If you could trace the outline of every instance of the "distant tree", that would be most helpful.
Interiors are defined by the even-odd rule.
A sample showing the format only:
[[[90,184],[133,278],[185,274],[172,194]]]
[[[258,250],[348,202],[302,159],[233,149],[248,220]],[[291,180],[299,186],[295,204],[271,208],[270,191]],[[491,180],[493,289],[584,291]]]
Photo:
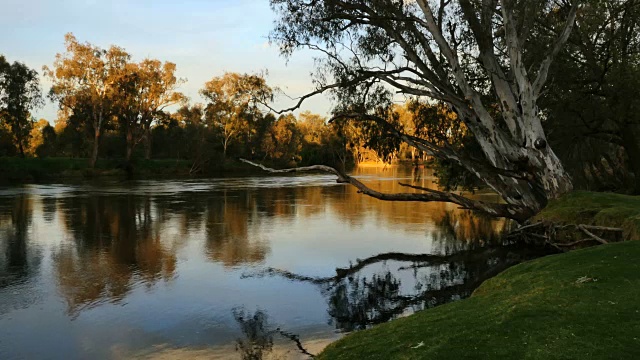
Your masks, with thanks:
[[[269,130],[265,135],[263,141],[262,149],[269,158],[273,160],[278,160],[286,164],[291,163],[295,163],[300,160],[299,155],[301,147],[302,135],[297,125],[296,118],[291,114],[287,114],[279,117],[271,126]]]
[[[243,131],[250,131],[250,123],[259,116],[259,104],[272,100],[273,91],[266,83],[265,79],[258,75],[253,75],[233,73],[226,73],[222,76],[216,77],[205,84],[200,93],[206,100],[205,117],[207,124],[220,132],[224,156],[226,157],[229,145],[241,136]]]
[[[34,70],[29,68],[24,64],[17,62],[9,64],[3,56],[0,56],[0,118],[8,127],[13,138],[14,143],[18,149],[21,156],[24,157],[29,143],[30,134],[33,124],[33,120],[31,116],[30,111],[44,104],[43,99],[39,85],[38,73]]]
[[[70,115],[81,112],[84,116],[78,120],[89,123],[84,126],[92,131],[93,143],[90,160],[90,167],[95,167],[99,152],[100,137],[107,124],[114,118],[115,98],[118,92],[118,85],[117,81],[122,75],[130,56],[124,49],[112,45],[107,51],[89,43],[80,43],[73,34],[69,33],[65,35],[66,52],[57,54],[52,68],[44,67],[45,74],[53,83],[49,95],[52,100],[59,102],[59,108]]]
[[[119,85],[118,94],[116,99],[118,120],[125,135],[127,146],[125,160],[129,162],[134,149],[143,140],[145,144],[145,158],[149,159],[151,155],[151,126],[158,118],[160,113],[170,106],[186,102],[186,98],[183,94],[177,91],[178,86],[185,81],[175,77],[176,65],[170,62],[162,63],[158,60],[146,59],[137,64],[129,62],[118,81]]]
[[[48,157],[58,155],[56,154],[57,140],[57,135],[54,128],[48,123],[41,129],[42,143],[35,149],[35,153],[37,157]]]
[[[77,106],[71,114],[66,111],[59,111],[59,116],[55,123],[54,129],[55,129],[57,136],[56,152],[61,156],[72,157],[89,157],[91,153],[91,145],[94,134],[92,130],[91,124],[86,121],[89,115],[82,111],[83,106]]]
[[[263,144],[266,137],[269,136],[269,133],[277,119],[273,113],[264,114],[260,113],[253,120],[251,135],[249,140],[246,144],[250,149],[245,150],[245,154],[251,154],[252,157],[265,158],[269,156],[264,150]]]
[[[41,119],[33,124],[30,134],[30,139],[27,149],[26,147],[26,152],[31,156],[36,155],[36,149],[44,144],[44,135],[43,131],[48,127],[53,131],[53,129],[49,123],[46,119]]]
[[[306,143],[314,143],[319,144],[322,142],[323,134],[327,129],[327,118],[322,116],[318,114],[314,114],[309,111],[304,111],[299,114],[298,119],[298,125],[300,128]]]

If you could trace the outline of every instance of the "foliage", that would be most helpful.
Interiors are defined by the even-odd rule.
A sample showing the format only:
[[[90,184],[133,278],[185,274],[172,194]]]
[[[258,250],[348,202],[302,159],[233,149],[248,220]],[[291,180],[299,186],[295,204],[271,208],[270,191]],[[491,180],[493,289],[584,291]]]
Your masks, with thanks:
[[[558,359],[567,358],[600,359],[604,358],[631,359],[640,356],[637,337],[630,335],[640,333],[640,324],[637,320],[637,298],[640,294],[640,266],[636,260],[640,253],[640,242],[633,241],[624,243],[606,245],[538,259],[515,266],[482,284],[469,299],[440,306],[363,331],[353,333],[331,345],[317,358],[322,359],[462,359],[470,358],[497,359],[529,358],[536,359]]]
[[[49,95],[52,100],[58,101],[61,111],[68,117],[75,117],[79,124],[93,135],[93,148],[90,160],[90,166],[94,167],[98,157],[100,138],[103,132],[110,124],[115,113],[115,104],[118,97],[118,85],[117,80],[125,69],[130,56],[124,49],[112,45],[107,51],[89,43],[81,43],[69,32],[65,37],[65,44],[66,52],[57,54],[53,68],[44,67],[45,74],[53,83]]]
[[[640,2],[636,0],[623,1],[607,0],[603,1],[586,1],[577,18],[577,25],[567,45],[550,71],[551,82],[549,95],[543,97],[541,104],[548,116],[546,127],[551,130],[550,140],[571,171],[574,178],[580,186],[590,189],[632,189],[636,194],[640,192],[640,103],[636,96],[628,96],[640,86]],[[543,42],[553,36],[542,30],[538,42]],[[554,19],[545,19],[544,27]]]
[[[494,215],[504,216],[523,221],[544,207],[547,201],[571,190],[571,180],[553,151],[548,145],[537,102],[546,81],[550,65],[571,32],[579,3],[503,1],[369,1],[342,0],[323,2],[296,0],[272,0],[271,4],[278,17],[271,38],[286,57],[300,49],[312,49],[321,54],[316,70],[316,89],[305,96],[291,109],[297,109],[305,98],[327,91],[337,100],[333,121],[357,122],[367,146],[375,149],[387,161],[391,160],[403,142],[447,164],[455,164],[501,195],[507,207],[486,203],[475,209]],[[415,133],[415,126],[402,127],[400,115],[393,111],[394,93],[415,97],[419,103],[431,104],[418,112],[433,112],[420,118],[425,133]],[[558,20],[548,27],[557,35],[542,48],[531,48],[528,40],[537,37],[536,20],[547,16]],[[473,156],[464,151],[458,139],[464,134],[476,146]],[[445,195],[433,192],[431,198],[423,201],[440,201]],[[449,197],[450,201],[461,205],[459,198]],[[446,106],[446,112],[438,110],[436,106]]]
[[[300,151],[302,136],[297,126],[295,117],[291,115],[280,116],[273,124],[272,123],[264,137],[261,150],[271,159],[289,159],[289,161],[294,163],[300,160],[298,155]]]
[[[90,168],[85,158],[40,157],[34,158],[0,157],[0,183],[15,183],[38,182],[57,180],[86,180],[98,176],[112,176],[123,177],[127,175],[120,159],[99,159],[94,168]],[[173,159],[167,160],[141,160],[136,160],[137,175],[141,177],[176,176],[188,176],[191,165],[190,161]]]
[[[185,81],[175,77],[176,65],[167,61],[163,64],[158,60],[146,59],[139,63],[128,63],[117,80],[118,87],[115,99],[117,109],[115,111],[121,131],[125,136],[127,147],[125,159],[128,163],[136,146],[144,139],[146,146],[145,158],[149,160],[151,153],[151,125],[164,115],[163,110],[169,106],[186,103],[186,97],[176,89]]]
[[[24,64],[17,62],[9,64],[4,57],[0,55],[0,125],[5,124],[6,128],[13,137],[13,141],[20,153],[24,158],[29,141],[34,121],[31,116],[30,111],[44,104],[39,85],[38,73],[34,70],[29,68]]]
[[[226,73],[220,77],[215,77],[205,84],[200,93],[206,100],[205,117],[207,124],[220,132],[222,141],[223,151],[225,158],[229,146],[238,139],[244,136],[250,140],[253,126],[260,113],[258,105],[272,99],[273,92],[262,76],[233,73]]]

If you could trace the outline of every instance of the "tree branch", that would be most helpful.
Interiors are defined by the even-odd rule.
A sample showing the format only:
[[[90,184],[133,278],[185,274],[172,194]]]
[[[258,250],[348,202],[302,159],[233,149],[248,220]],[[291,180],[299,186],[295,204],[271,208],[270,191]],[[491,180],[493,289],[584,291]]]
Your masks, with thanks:
[[[357,188],[359,192],[377,199],[387,201],[404,201],[427,202],[445,202],[457,204],[466,209],[475,210],[497,217],[504,217],[520,221],[526,220],[530,215],[528,210],[519,206],[514,205],[493,203],[470,199],[460,195],[436,190],[431,190],[427,193],[384,193],[371,189],[358,180],[332,167],[321,165],[283,169],[273,169],[257,163],[241,158],[240,161],[255,166],[272,173],[287,173],[317,171],[329,173],[336,175],[339,183],[348,183]]]
[[[578,1],[575,0],[570,10],[568,19],[564,26],[564,28],[554,45],[552,49],[543,62],[542,62],[538,71],[537,77],[533,85],[534,97],[538,97],[547,78],[549,68],[554,58],[560,51],[568,39],[574,25],[578,7]]]

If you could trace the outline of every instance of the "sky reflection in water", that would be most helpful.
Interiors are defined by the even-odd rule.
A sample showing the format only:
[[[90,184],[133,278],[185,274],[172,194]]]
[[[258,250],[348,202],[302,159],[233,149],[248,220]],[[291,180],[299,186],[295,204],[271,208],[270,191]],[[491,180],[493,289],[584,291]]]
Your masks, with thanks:
[[[486,251],[506,223],[474,217],[450,204],[397,203],[383,202],[357,194],[353,187],[337,184],[331,176],[311,175],[294,177],[262,177],[181,181],[112,182],[84,185],[32,185],[0,189],[0,358],[97,358],[162,357],[189,358],[305,358],[292,339],[298,337],[305,348],[317,351],[344,332],[359,329],[431,306],[469,295],[482,279],[520,259],[522,253],[509,248]],[[422,186],[434,186],[427,170],[412,174],[411,169],[393,168],[360,168],[355,172],[371,187],[389,192],[407,191],[397,181],[411,181]],[[412,254],[452,254],[462,251],[461,255],[444,261],[408,256]]]

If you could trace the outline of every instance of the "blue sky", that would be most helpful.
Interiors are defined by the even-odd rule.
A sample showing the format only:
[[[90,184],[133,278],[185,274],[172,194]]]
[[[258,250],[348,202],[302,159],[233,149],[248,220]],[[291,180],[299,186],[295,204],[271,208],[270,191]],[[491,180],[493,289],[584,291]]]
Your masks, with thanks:
[[[269,72],[268,85],[280,87],[290,96],[299,96],[313,89],[310,74],[313,69],[312,53],[306,52],[295,53],[288,63],[278,53],[277,48],[268,46],[267,37],[272,27],[275,16],[269,6],[268,0],[155,0],[116,0],[108,1],[86,0],[3,0],[0,9],[0,51],[10,61],[21,61],[40,72],[43,65],[52,65],[56,53],[64,51],[64,33],[71,32],[82,42],[86,41],[104,48],[114,44],[125,48],[137,61],[147,57],[176,63],[178,76],[189,80],[181,89],[193,102],[202,102],[197,92],[210,77],[222,75],[225,71],[250,73],[265,70]],[[330,102],[320,95],[305,102],[302,108],[324,115],[329,112]],[[57,106],[49,102],[46,106],[35,113],[36,117],[55,121]],[[293,105],[293,100],[281,96],[273,105],[279,109]],[[51,84],[43,79],[41,83],[44,92],[48,92]]]

